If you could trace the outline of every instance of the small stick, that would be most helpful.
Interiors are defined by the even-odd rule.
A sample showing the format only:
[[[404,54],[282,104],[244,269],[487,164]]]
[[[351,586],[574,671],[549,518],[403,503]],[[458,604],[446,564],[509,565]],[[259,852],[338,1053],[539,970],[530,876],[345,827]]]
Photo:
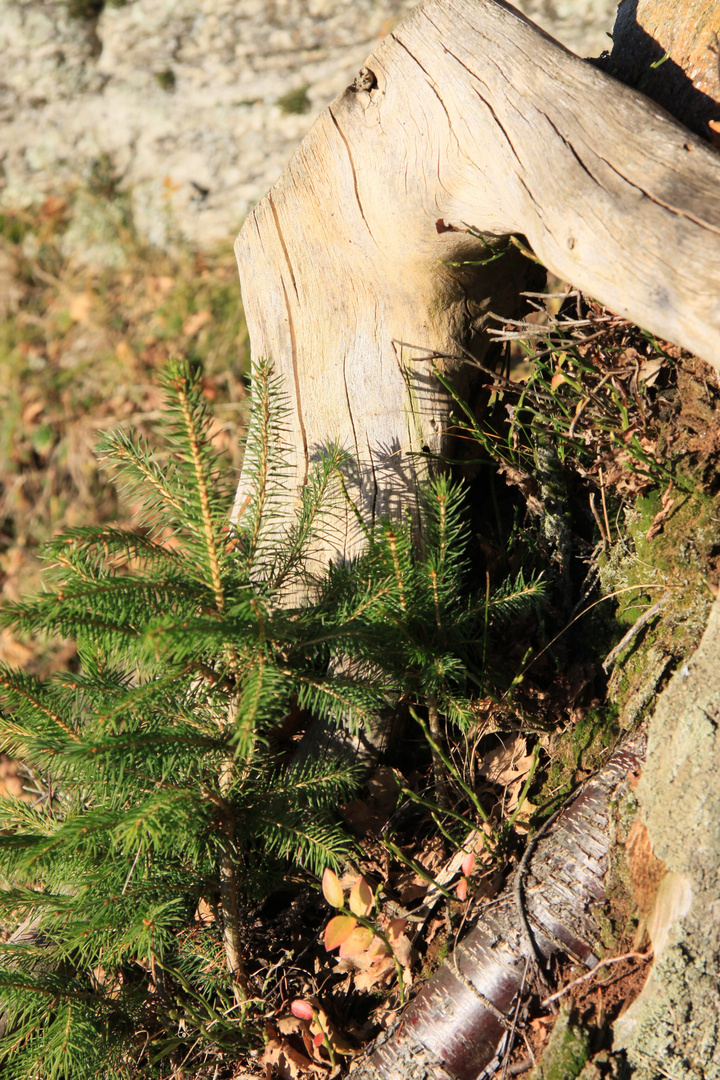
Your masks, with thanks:
[[[611,542],[611,534],[607,510],[605,491],[605,486],[602,468],[599,468],[599,476],[601,488],[601,497],[605,524],[608,538],[608,542]]]
[[[513,1048],[518,1018],[525,986],[528,969],[530,962],[530,955],[526,955],[525,964],[521,985],[518,993],[516,1006],[510,1031],[508,1037],[506,1050],[503,1065],[502,1080],[506,1080],[510,1055]]]
[[[633,625],[626,633],[621,640],[611,651],[607,656],[602,666],[606,674],[626,647],[647,623],[657,615],[668,600],[668,594],[665,594],[662,598],[645,611],[636,621]]]
[[[603,552],[607,549],[608,538],[606,536],[603,524],[595,504],[595,495],[592,491],[589,496],[589,500],[590,508],[598,528],[602,541]]]
[[[590,971],[567,984],[564,988],[544,999],[540,1004],[544,1007],[552,1003],[557,1000],[569,991],[578,985],[593,978],[600,968],[612,965],[630,959],[637,959],[643,961],[650,960],[653,954],[651,949],[647,953],[639,952],[631,952],[615,957],[602,960]]]

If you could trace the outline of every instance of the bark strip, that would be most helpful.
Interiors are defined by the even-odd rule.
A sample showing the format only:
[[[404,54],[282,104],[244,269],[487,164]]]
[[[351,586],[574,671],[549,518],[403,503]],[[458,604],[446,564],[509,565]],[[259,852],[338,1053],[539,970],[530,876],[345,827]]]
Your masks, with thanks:
[[[604,876],[607,870],[610,839],[609,818],[611,801],[628,774],[639,770],[644,754],[644,738],[638,735],[617,751],[539,838],[530,858],[515,872],[523,877],[518,891],[517,880],[509,883],[498,901],[483,908],[478,924],[412,1001],[395,1030],[352,1071],[350,1080],[475,1080],[496,1057],[512,1022],[519,995],[527,988],[527,974],[535,962],[535,951],[546,961],[557,952],[566,953],[592,968],[598,961],[595,952],[601,936],[594,913],[605,900]],[[519,890],[532,940],[528,936],[516,897]]]

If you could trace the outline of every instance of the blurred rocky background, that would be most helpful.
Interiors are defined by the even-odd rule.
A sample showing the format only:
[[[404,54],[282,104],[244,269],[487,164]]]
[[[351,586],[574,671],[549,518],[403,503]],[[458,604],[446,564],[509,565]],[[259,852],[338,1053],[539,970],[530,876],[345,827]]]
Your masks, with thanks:
[[[133,226],[142,240],[167,249],[177,239],[205,249],[232,238],[250,207],[276,179],[317,114],[350,82],[373,47],[415,4],[411,0],[69,0],[0,0],[0,205],[14,209],[40,204],[48,195],[77,192],[62,247],[67,256],[93,264],[118,265],[125,256],[115,235],[121,214],[93,196],[117,190],[128,193]],[[612,0],[521,0],[520,9],[569,48],[583,55],[597,55],[608,46],[616,7]]]

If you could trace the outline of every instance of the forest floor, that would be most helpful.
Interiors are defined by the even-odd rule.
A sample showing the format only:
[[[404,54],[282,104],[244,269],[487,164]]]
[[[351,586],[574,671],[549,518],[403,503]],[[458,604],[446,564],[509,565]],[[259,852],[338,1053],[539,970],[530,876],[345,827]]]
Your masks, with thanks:
[[[399,716],[395,739],[356,799],[339,809],[357,844],[357,857],[340,881],[347,892],[361,876],[381,891],[376,921],[396,942],[394,959],[326,949],[323,934],[330,912],[316,884],[292,880],[246,916],[245,947],[264,997],[265,1043],[231,1068],[197,1067],[191,1075],[293,1077],[337,1075],[402,1013],[404,1004],[497,894],[521,855],[526,837],[590,776],[623,734],[642,723],[658,691],[698,639],[720,582],[720,393],[715,372],[672,346],[658,342],[565,287],[558,286],[524,327],[498,327],[498,366],[487,371],[482,422],[459,410],[457,435],[473,508],[470,591],[482,598],[509,582],[542,574],[547,588],[541,605],[489,626],[479,649],[483,678],[470,731],[443,731],[449,763],[448,803],[437,806],[430,750],[418,727]],[[61,254],[67,202],[50,197],[38,213],[4,214],[0,226],[0,590],[11,601],[39,588],[42,542],[69,526],[132,520],[133,508],[99,470],[92,448],[100,431],[119,426],[154,433],[160,402],[155,376],[168,357],[181,354],[202,367],[205,393],[216,413],[214,441],[236,469],[247,412],[248,346],[232,252],[159,254],[138,247],[128,226],[125,265],[100,271],[76,266]],[[609,1025],[643,985],[646,967],[635,956],[568,990],[560,1013],[535,1005],[508,1073],[521,1075],[564,1028],[580,1032],[585,1050],[567,1076],[616,1076]],[[644,950],[644,910],[623,850],[634,841],[631,811],[618,817],[605,923],[607,956]],[[0,659],[29,671],[46,673],[73,662],[72,642],[40,643],[2,631]],[[9,794],[29,798],[22,764],[1,758],[0,777]],[[311,1001],[326,1031],[319,1042],[307,1018],[290,1010],[295,1000]],[[552,977],[560,988],[579,975],[569,960],[558,962]],[[462,785],[472,788],[491,824],[478,826]],[[306,718],[299,716],[283,735],[291,744],[301,738]],[[500,860],[481,839],[502,836]],[[618,666],[612,650],[630,632]],[[462,861],[472,838],[475,865]],[[198,927],[213,914],[198,911]]]

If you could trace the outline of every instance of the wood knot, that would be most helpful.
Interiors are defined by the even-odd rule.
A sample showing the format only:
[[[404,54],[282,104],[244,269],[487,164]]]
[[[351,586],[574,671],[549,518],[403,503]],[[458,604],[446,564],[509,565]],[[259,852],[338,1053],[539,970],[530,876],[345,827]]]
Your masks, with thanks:
[[[350,88],[354,92],[368,92],[377,88],[378,84],[376,75],[367,67],[362,67],[358,73]]]

